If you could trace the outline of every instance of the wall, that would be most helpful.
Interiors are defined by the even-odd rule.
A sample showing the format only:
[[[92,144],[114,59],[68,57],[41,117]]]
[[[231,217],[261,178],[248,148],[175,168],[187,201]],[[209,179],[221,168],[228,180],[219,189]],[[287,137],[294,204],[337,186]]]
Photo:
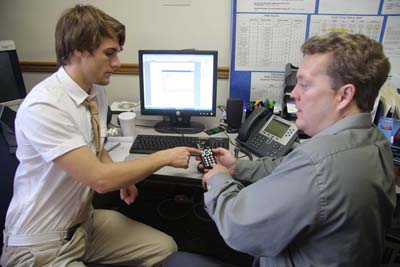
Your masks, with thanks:
[[[256,0],[252,1],[246,0],[232,0],[232,7],[232,56],[230,72],[230,97],[239,97],[245,101],[261,99],[267,99],[276,101],[276,112],[287,107],[283,102],[282,86],[285,78],[285,66],[290,63],[298,67],[303,57],[300,47],[311,36],[320,35],[334,31],[338,32],[361,33],[383,44],[385,54],[390,60],[392,74],[400,72],[400,44],[399,40],[400,10],[400,0],[306,0],[298,1],[276,0],[272,1]]]
[[[54,41],[54,30],[56,22],[63,10],[78,3],[84,3],[93,4],[125,24],[127,37],[123,52],[120,53],[120,59],[122,63],[138,63],[137,50],[142,49],[181,49],[190,48],[215,50],[219,52],[219,66],[230,66],[230,0],[114,0],[89,0],[83,1],[61,0],[37,0],[33,1],[21,0],[0,0],[0,40],[14,39],[20,61],[44,61],[55,62]],[[137,75],[114,75],[108,88],[109,102],[122,100],[139,101],[139,83]],[[228,79],[218,79],[218,104],[225,104],[229,94]],[[36,83],[49,75],[49,73],[24,73],[24,79],[29,91]],[[187,6],[171,6],[167,4],[184,3]]]

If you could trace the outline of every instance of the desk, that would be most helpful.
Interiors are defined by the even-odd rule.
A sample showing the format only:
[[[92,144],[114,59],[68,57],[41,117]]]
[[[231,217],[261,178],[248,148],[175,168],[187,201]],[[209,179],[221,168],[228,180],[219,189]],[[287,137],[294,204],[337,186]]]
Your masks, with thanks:
[[[164,167],[141,182],[137,184],[139,196],[135,202],[129,206],[125,204],[120,200],[118,191],[103,195],[96,195],[94,201],[95,208],[107,208],[116,209],[127,216],[131,218],[144,223],[162,231],[172,236],[178,245],[179,250],[191,252],[216,257],[226,262],[240,266],[251,266],[252,257],[246,254],[235,251],[227,246],[218,231],[214,223],[204,209],[203,190],[201,183],[202,173],[197,171],[197,162],[193,156],[190,160],[188,169],[184,169],[169,167]],[[109,144],[104,147],[112,147],[116,142],[121,142],[120,146],[110,152],[110,156],[117,161],[136,159],[147,156],[144,154],[129,154],[129,150],[134,138],[118,137],[109,137]],[[137,134],[147,134],[162,135],[152,128],[144,127],[137,127]],[[177,196],[183,196],[187,198],[186,202],[175,201]],[[226,137],[225,133],[217,133],[211,137]],[[203,132],[198,134],[186,136],[209,136]],[[233,142],[236,134],[229,134]],[[230,149],[234,150],[234,146],[230,143]]]
[[[178,178],[194,179],[199,180],[202,178],[203,174],[197,170],[198,161],[191,157],[188,169],[176,168],[167,166],[162,168],[154,174],[160,178],[160,177],[164,176],[167,180],[169,177]],[[121,142],[122,145],[117,149],[110,151],[110,156],[114,161],[129,160],[141,158],[147,156],[146,154],[129,154],[129,149],[132,143],[133,143],[134,137],[109,137],[110,144],[105,147],[112,146],[116,142]],[[175,135],[173,134],[163,134],[156,132],[153,128],[149,127],[140,127],[139,125],[136,129],[137,134],[162,135]],[[203,132],[198,134],[185,134],[185,136],[208,137],[208,135]],[[209,137],[228,137],[223,133],[219,133]],[[234,140],[237,134],[228,134],[228,135],[232,142],[236,142]],[[231,143],[230,146],[230,150],[233,151],[234,147]],[[183,181],[182,179],[179,180]]]

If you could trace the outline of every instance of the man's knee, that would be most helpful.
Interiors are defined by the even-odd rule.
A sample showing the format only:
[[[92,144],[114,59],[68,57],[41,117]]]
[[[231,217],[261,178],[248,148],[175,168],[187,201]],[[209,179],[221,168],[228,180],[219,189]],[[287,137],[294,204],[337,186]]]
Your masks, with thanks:
[[[154,239],[153,250],[152,248],[153,253],[150,253],[149,257],[147,257],[146,264],[144,265],[151,266],[161,266],[165,259],[172,254],[174,254],[177,250],[177,245],[173,238],[168,235],[164,234],[155,240]]]
[[[157,240],[159,241],[160,253],[163,255],[165,255],[165,258],[171,254],[177,251],[177,245],[173,238],[171,236],[167,235],[165,235],[161,240]]]

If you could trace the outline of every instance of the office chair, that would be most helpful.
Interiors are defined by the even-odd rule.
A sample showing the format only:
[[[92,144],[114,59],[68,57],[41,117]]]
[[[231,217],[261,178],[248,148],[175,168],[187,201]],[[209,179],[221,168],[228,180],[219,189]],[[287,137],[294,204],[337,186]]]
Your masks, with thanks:
[[[1,180],[0,207],[0,224],[1,249],[3,246],[3,232],[5,221],[6,214],[13,192],[13,187],[14,175],[17,167],[19,163],[14,152],[15,151],[10,152],[10,147],[7,141],[6,137],[6,133],[10,133],[11,127],[8,126],[8,122],[12,120],[12,125],[15,118],[15,112],[9,109],[4,112],[0,112],[0,132],[0,176]],[[8,135],[8,139],[9,138],[13,136]]]

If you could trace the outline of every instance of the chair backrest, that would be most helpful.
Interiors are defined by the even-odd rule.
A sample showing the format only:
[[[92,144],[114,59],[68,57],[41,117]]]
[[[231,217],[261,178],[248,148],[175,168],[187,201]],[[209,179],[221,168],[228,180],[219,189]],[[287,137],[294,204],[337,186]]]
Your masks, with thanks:
[[[3,245],[3,232],[5,220],[6,213],[13,193],[13,184],[15,172],[19,162],[15,154],[15,148],[10,147],[10,138],[16,137],[11,135],[14,128],[13,125],[15,118],[15,112],[10,109],[0,113],[0,180],[1,185],[0,202],[0,237],[1,249]],[[11,121],[11,125],[9,125]]]

